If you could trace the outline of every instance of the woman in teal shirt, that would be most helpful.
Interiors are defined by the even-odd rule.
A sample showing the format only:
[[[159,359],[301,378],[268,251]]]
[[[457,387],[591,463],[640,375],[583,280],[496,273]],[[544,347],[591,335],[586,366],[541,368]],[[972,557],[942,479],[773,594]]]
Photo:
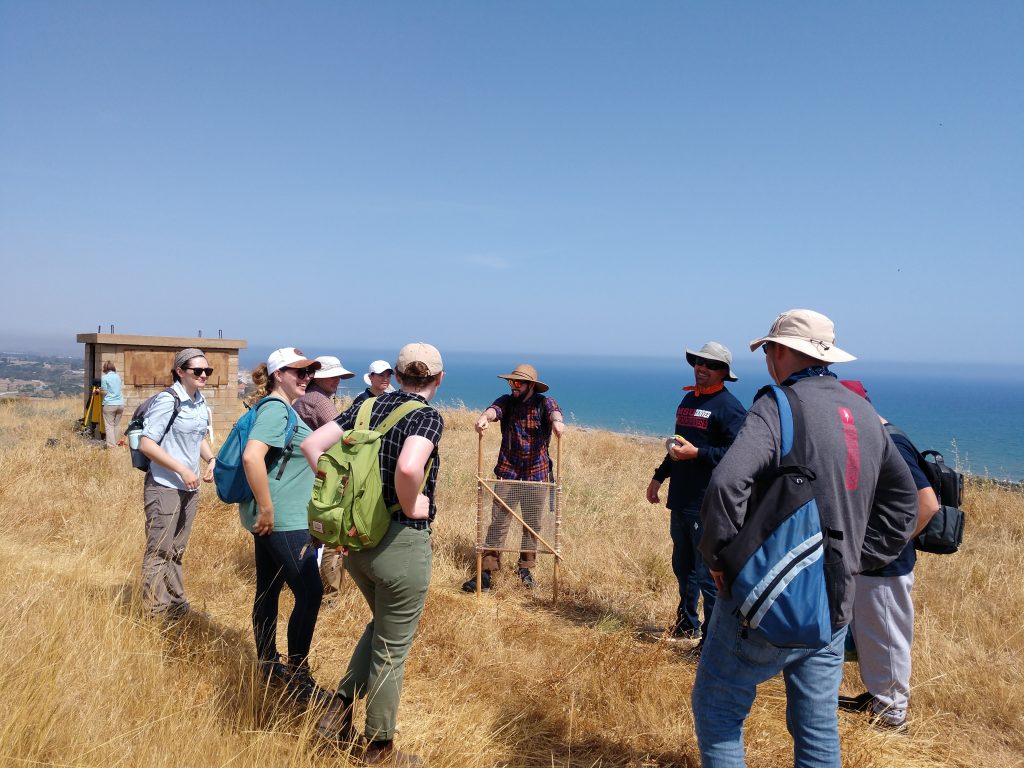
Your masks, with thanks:
[[[241,525],[253,533],[256,573],[256,589],[252,617],[257,655],[261,673],[268,682],[283,683],[294,698],[302,704],[329,695],[316,685],[309,670],[308,656],[323,593],[315,547],[302,552],[309,538],[307,512],[314,476],[298,447],[311,430],[294,412],[291,403],[305,392],[308,383],[320,364],[293,347],[274,351],[251,375],[258,392],[253,399],[272,398],[260,407],[243,454],[242,465],[255,499],[239,505]],[[288,659],[282,663],[276,644],[279,596],[286,583],[294,596],[294,605],[287,626]],[[291,410],[295,435],[286,434]],[[292,452],[284,450],[291,437]]]
[[[116,370],[115,366],[112,362],[108,361],[103,363],[102,369],[103,373],[100,386],[103,394],[102,407],[106,443],[107,447],[116,447],[120,439],[120,423],[123,415],[125,403],[122,391],[122,381]]]

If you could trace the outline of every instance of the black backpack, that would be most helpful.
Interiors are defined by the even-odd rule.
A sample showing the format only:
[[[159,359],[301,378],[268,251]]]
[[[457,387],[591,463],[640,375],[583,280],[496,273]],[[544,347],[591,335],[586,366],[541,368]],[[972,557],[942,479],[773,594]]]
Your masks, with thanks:
[[[938,554],[951,554],[957,552],[962,543],[966,517],[960,508],[963,498],[964,478],[962,474],[945,464],[942,454],[933,450],[919,451],[905,432],[890,424],[886,424],[885,428],[891,434],[898,434],[908,441],[914,449],[919,467],[925,475],[936,494],[940,507],[927,526],[914,540],[915,548],[919,551]]]

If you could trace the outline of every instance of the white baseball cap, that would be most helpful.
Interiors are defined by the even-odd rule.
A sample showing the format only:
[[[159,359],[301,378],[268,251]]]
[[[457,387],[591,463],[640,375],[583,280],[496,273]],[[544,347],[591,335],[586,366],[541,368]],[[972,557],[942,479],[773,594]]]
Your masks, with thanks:
[[[371,374],[381,374],[387,372],[390,374],[393,370],[391,364],[383,360],[376,360],[370,364],[368,371],[363,377],[364,382],[368,387],[372,385],[369,376]]]
[[[268,374],[272,374],[283,368],[304,368],[315,365],[318,370],[321,365],[318,361],[309,359],[305,357],[301,350],[293,347],[284,348],[278,349],[271,353],[267,360],[267,366]]]

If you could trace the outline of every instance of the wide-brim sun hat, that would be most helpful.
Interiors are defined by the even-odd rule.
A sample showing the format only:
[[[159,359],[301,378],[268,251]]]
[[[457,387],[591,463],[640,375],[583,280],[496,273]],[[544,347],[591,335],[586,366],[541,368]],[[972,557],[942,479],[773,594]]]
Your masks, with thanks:
[[[714,341],[709,341],[703,345],[699,351],[695,352],[687,348],[685,352],[686,361],[692,368],[695,364],[696,357],[717,361],[723,363],[727,366],[726,379],[731,382],[738,381],[731,368],[732,358],[730,350],[726,347],[718,342]]]
[[[267,363],[268,374],[272,374],[284,368],[306,368],[314,365],[316,371],[322,366],[317,360],[306,358],[301,350],[293,347],[277,349],[268,356]]]
[[[541,393],[545,392],[550,388],[546,384],[540,381],[536,370],[532,365],[526,364],[519,364],[511,373],[498,375],[498,377],[509,381],[514,380],[522,381],[528,383],[533,384],[536,392]]]
[[[318,356],[314,361],[320,363],[320,369],[315,372],[314,379],[321,379],[339,377],[343,379],[353,378],[356,374],[344,368],[339,358],[325,355],[326,356]]]
[[[835,363],[853,361],[856,357],[836,346],[833,320],[820,313],[807,309],[791,309],[779,315],[774,322],[768,334],[749,343],[751,352],[767,342],[777,343],[795,350],[817,360],[827,363]]]

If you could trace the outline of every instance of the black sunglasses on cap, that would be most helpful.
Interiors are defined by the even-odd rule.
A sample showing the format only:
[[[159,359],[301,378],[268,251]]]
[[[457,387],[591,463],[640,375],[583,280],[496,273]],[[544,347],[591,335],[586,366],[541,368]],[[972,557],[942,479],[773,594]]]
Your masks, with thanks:
[[[726,363],[701,357],[694,357],[694,367],[700,365],[705,367],[710,370],[715,371],[725,370],[729,367]]]

